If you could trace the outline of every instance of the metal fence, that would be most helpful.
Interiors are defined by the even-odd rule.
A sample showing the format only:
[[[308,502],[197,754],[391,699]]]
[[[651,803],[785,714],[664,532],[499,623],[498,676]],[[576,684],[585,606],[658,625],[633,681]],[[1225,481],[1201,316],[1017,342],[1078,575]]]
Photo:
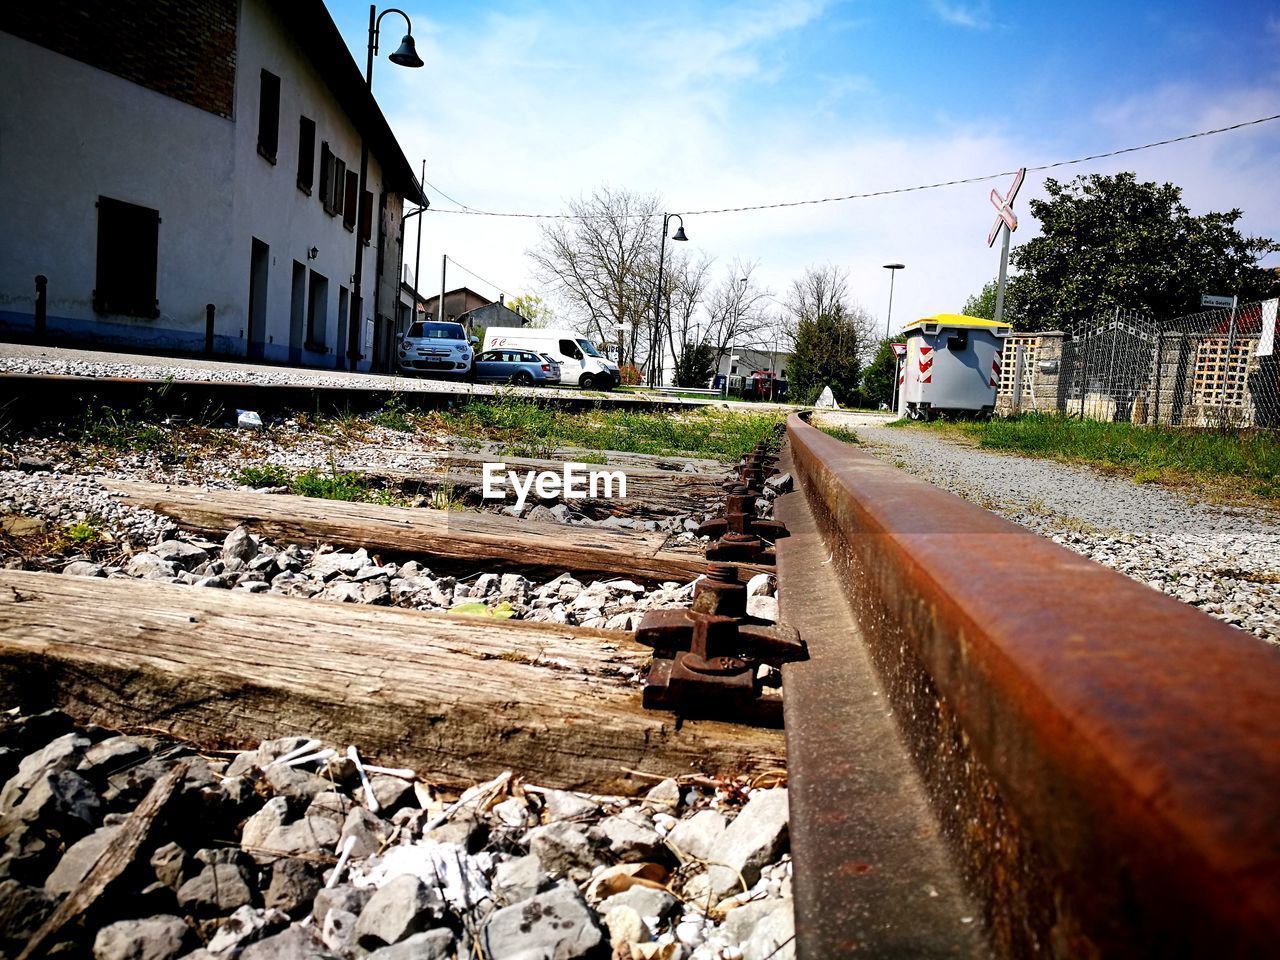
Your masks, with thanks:
[[[1275,323],[1275,300],[1204,312],[1169,320],[1115,308],[1071,329],[1060,343],[1060,358],[1051,371],[1033,362],[1025,365],[1029,379],[1024,382],[1023,409],[1054,409],[1087,419],[1197,427],[1280,427],[1280,358],[1269,350]],[[1046,333],[1034,347],[1023,347],[1030,354],[1033,348],[1047,357]],[[1001,383],[1002,394],[1013,395],[1013,382]],[[1045,378],[1057,383],[1037,383]]]

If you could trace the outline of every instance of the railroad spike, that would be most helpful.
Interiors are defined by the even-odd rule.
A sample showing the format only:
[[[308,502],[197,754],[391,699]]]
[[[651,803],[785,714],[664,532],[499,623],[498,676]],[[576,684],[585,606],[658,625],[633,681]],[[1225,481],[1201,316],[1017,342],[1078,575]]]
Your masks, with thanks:
[[[751,562],[770,562],[773,558],[771,543],[790,534],[784,524],[778,521],[756,518],[754,511],[754,497],[749,490],[740,485],[735,487],[726,500],[726,516],[704,522],[697,528],[696,535],[711,537],[715,542],[706,547],[707,560]]]
[[[737,569],[731,565],[712,565],[714,572],[699,584],[716,584],[729,590],[706,585],[696,596],[694,609],[667,609],[648,611],[635,632],[636,641],[654,648],[654,658],[646,676],[643,700],[646,709],[729,713],[731,718],[752,716],[776,719],[781,707],[780,699],[763,695],[762,689],[777,686],[777,670],[760,670],[807,658],[807,648],[796,630],[784,624],[773,624],[696,608],[726,607],[736,604]]]

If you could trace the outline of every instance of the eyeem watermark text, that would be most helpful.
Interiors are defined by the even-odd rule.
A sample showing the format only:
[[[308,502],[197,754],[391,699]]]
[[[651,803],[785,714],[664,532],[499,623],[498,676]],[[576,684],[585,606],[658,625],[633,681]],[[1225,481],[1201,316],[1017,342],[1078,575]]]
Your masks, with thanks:
[[[622,471],[588,470],[584,464],[566,463],[559,474],[553,471],[527,471],[522,475],[513,470],[508,471],[504,462],[485,462],[483,466],[483,478],[482,495],[484,499],[506,500],[508,486],[516,492],[516,509],[522,508],[531,489],[542,499],[626,498],[626,474]]]

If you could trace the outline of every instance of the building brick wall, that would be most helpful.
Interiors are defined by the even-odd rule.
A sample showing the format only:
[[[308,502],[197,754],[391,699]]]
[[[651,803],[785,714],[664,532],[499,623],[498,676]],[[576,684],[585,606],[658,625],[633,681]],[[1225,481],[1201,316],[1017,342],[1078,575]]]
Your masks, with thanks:
[[[90,4],[71,0],[42,0],[35,2],[0,4],[0,30],[224,118],[233,118],[237,44],[238,0],[94,0]]]

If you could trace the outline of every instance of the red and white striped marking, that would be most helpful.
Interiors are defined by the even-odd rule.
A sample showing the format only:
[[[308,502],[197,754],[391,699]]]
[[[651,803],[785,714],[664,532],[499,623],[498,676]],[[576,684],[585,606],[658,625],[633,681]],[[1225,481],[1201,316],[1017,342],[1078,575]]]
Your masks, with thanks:
[[[989,383],[990,387],[998,387],[1001,370],[1001,357],[998,351],[993,358],[992,372]]]
[[[928,355],[934,351],[932,347],[923,345],[919,348],[920,354],[918,362],[917,382],[922,383],[931,383],[931,370],[934,358]]]

